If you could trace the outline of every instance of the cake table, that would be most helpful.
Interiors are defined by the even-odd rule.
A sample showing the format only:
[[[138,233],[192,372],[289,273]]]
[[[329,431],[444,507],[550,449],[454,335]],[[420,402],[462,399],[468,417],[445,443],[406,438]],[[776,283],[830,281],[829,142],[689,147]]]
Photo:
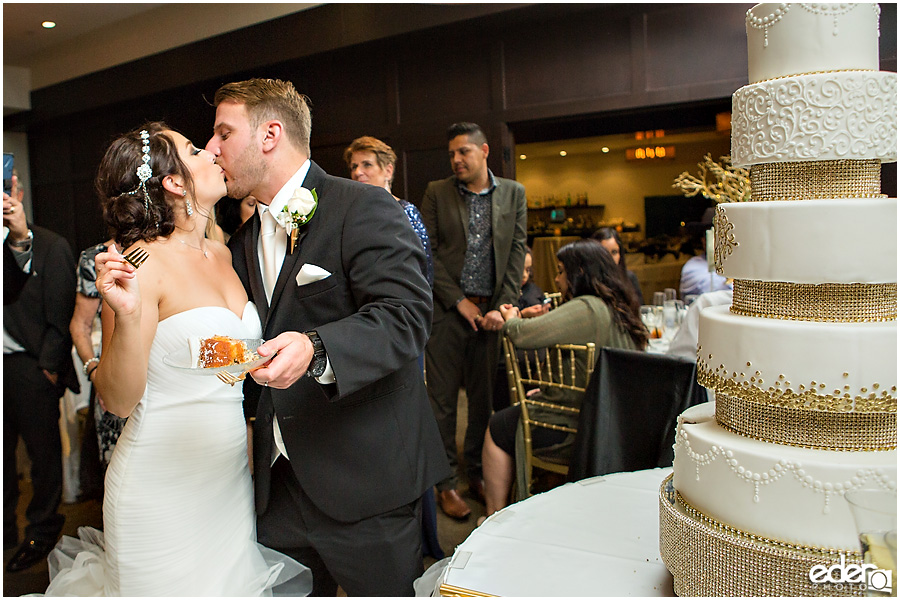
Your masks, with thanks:
[[[567,484],[510,506],[495,514],[477,529],[459,546],[439,579],[441,595],[556,596],[673,596],[672,578],[660,558],[658,526],[658,497],[660,481],[668,476],[672,469],[652,469],[630,473],[616,473]]]

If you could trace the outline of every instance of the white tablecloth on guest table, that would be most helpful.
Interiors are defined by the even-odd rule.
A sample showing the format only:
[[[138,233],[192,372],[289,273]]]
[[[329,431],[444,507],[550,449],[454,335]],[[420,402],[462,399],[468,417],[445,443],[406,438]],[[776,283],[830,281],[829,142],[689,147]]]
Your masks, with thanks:
[[[478,528],[458,547],[440,579],[442,594],[473,592],[502,596],[673,596],[672,578],[659,556],[659,517],[658,490],[672,468],[606,475],[568,484],[510,506],[494,515]]]

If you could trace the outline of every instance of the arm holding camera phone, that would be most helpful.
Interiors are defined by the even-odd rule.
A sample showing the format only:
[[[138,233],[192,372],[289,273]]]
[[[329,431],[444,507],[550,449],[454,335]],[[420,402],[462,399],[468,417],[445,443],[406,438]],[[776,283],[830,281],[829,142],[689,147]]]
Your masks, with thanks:
[[[22,202],[24,194],[24,191],[19,188],[17,176],[13,175],[11,179],[12,185],[10,192],[4,192],[3,197],[3,225],[10,230],[5,241],[15,248],[20,248],[27,244],[31,238]]]
[[[3,193],[3,224],[7,230],[3,249],[4,257],[4,306],[16,301],[30,274],[30,263],[32,258],[31,237],[22,205],[23,192],[18,187],[17,177],[13,176],[11,194]]]

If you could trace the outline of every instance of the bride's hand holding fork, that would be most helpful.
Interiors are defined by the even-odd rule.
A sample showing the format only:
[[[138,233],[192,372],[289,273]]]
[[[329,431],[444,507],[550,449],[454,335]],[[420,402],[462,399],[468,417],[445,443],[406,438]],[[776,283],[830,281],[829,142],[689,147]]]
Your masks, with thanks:
[[[139,318],[141,303],[140,289],[136,275],[136,268],[124,258],[113,243],[106,252],[98,253],[95,259],[97,275],[96,286],[102,298],[119,317],[135,316]]]

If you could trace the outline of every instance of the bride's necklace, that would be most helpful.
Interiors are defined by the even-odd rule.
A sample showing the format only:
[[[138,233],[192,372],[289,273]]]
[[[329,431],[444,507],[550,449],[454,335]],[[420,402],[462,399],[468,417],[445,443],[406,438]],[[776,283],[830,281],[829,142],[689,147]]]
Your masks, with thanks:
[[[176,240],[185,246],[195,249],[199,250],[203,254],[204,258],[208,258],[208,250],[205,250],[201,247],[195,246],[184,241],[178,238],[175,238]]]

